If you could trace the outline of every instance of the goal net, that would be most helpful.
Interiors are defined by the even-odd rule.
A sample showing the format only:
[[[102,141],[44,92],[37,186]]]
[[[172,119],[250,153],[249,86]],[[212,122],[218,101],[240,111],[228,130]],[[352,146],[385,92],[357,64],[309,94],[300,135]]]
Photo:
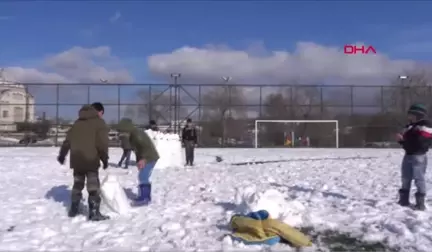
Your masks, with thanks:
[[[337,120],[256,120],[254,132],[255,134],[255,138],[254,142],[255,148],[269,148],[273,147],[280,148],[284,147],[287,148],[305,148],[309,147],[322,148],[339,148],[339,126]]]

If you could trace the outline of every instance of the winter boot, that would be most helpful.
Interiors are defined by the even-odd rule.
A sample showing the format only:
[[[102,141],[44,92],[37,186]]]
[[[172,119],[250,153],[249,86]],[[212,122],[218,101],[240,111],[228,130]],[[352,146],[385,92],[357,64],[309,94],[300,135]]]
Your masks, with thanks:
[[[109,219],[109,217],[101,214],[100,211],[100,202],[101,202],[100,198],[96,199],[96,197],[89,197],[88,203],[89,205],[89,220],[92,221],[100,221]]]
[[[425,204],[425,194],[421,193],[416,192],[418,193],[415,194],[416,204],[414,207],[415,211],[416,210],[424,211],[426,209]]]
[[[80,204],[80,200],[76,201],[76,200],[72,202],[70,208],[68,212],[68,216],[71,218],[76,217],[79,213]]]
[[[150,203],[151,201],[151,184],[140,184],[139,187],[139,195],[135,200],[135,204],[138,205],[146,205]]]
[[[408,206],[410,205],[409,198],[409,190],[401,189],[399,191],[399,199],[398,204],[402,206]]]

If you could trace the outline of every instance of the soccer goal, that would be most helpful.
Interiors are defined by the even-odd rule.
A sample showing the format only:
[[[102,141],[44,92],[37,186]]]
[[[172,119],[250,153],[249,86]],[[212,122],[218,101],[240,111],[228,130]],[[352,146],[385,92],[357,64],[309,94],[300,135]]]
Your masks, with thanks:
[[[333,148],[339,148],[339,125],[338,120],[255,120],[255,126],[254,131],[255,135],[254,144],[255,148],[264,147],[310,147]]]

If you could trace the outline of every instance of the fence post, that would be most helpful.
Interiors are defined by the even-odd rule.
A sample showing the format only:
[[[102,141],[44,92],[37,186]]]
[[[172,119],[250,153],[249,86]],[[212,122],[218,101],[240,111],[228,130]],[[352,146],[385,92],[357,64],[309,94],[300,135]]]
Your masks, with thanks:
[[[121,117],[121,107],[120,109],[121,105],[121,88],[120,84],[117,84],[118,93],[118,97],[116,98],[118,98],[117,103],[118,101],[118,117],[117,124],[120,121]]]
[[[55,142],[55,146],[58,146],[58,140],[59,122],[59,107],[60,99],[59,95],[60,93],[60,85],[58,82],[56,85],[56,131]]]
[[[87,103],[90,104],[91,103],[90,90],[91,88],[89,83],[87,86]]]
[[[294,98],[293,99],[294,95],[294,88],[291,84],[290,87],[290,111],[291,117],[295,117],[294,109],[293,105],[294,106],[293,102]]]
[[[323,88],[321,85],[320,90],[320,108],[321,110],[320,117],[321,119],[324,113],[324,103],[323,92]]]
[[[259,116],[261,119],[262,115],[262,104],[263,106],[262,101],[262,90],[263,86],[259,86]]]
[[[201,119],[201,110],[202,108],[201,103],[202,105],[201,98],[201,94],[202,90],[201,89],[202,85],[200,84],[198,87],[198,120],[200,125],[200,129],[198,135],[199,133],[199,137],[198,138],[200,142],[202,138],[201,135],[202,137],[202,124],[203,126]]]
[[[350,86],[350,115],[353,115],[354,113],[354,87],[352,86]]]
[[[153,104],[152,95],[152,85],[149,85],[148,90],[148,99],[149,101],[147,107],[148,105],[148,117],[149,115],[148,121],[152,120],[152,102]]]

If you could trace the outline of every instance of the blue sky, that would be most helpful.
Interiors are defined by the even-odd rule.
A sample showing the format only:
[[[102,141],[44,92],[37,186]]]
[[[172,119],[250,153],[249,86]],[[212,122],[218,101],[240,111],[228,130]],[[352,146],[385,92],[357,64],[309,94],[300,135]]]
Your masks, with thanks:
[[[432,8],[432,2],[422,1],[264,1],[114,1],[9,1],[0,3],[0,16],[8,19],[0,21],[0,28],[8,38],[0,41],[1,51],[1,62],[17,62],[35,59],[49,53],[56,53],[77,45],[88,47],[103,45],[109,45],[117,56],[130,59],[143,58],[154,53],[170,51],[183,45],[200,46],[210,43],[217,44],[226,44],[235,48],[243,48],[253,41],[262,41],[270,49],[292,49],[297,41],[313,41],[318,43],[339,46],[357,41],[361,41],[398,56],[406,57],[405,52],[397,53],[394,48],[405,42],[416,42],[402,36],[406,32],[416,32],[427,28],[432,22],[429,12]],[[423,42],[431,37],[432,33],[421,35],[417,34]],[[111,24],[110,19],[118,12],[122,16]]]
[[[8,1],[0,2],[0,29],[3,37],[0,41],[0,66],[16,66],[31,68],[40,65],[45,58],[78,46],[85,48],[108,46],[124,67],[133,77],[136,82],[145,82],[157,79],[149,70],[147,57],[158,54],[168,54],[177,49],[186,46],[201,48],[207,44],[227,46],[234,50],[243,50],[254,46],[269,51],[276,50],[293,51],[299,41],[315,43],[324,46],[341,48],[346,44],[361,42],[375,47],[379,53],[385,53],[390,59],[408,59],[428,62],[432,55],[432,18],[430,14],[432,2],[422,1],[200,1],[32,1]]]

